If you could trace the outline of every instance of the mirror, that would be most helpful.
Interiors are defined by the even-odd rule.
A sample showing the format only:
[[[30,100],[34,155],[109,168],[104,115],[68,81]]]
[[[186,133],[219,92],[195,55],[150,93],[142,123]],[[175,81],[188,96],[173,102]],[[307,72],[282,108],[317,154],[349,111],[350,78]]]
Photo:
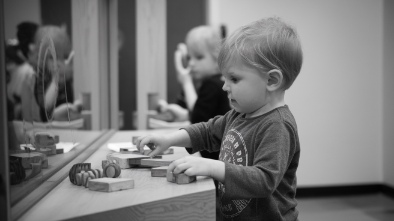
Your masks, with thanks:
[[[82,160],[86,149],[109,132],[104,128],[98,127],[94,128],[91,120],[92,100],[98,100],[100,94],[86,93],[82,90],[76,90],[75,85],[76,76],[82,76],[80,69],[75,69],[75,59],[81,56],[80,50],[75,50],[73,45],[72,8],[72,0],[59,1],[43,0],[3,0],[2,14],[3,18],[4,34],[1,38],[5,47],[5,58],[4,73],[6,73],[6,81],[8,148],[8,156],[10,192],[10,201],[12,214],[19,214],[24,211],[16,210],[13,208],[31,207],[22,201],[34,190],[38,190],[37,194],[45,195],[46,190],[39,190],[41,184],[76,158]],[[91,55],[88,55],[82,59],[89,60]],[[62,178],[53,182],[60,182]],[[32,199],[32,203],[39,199]],[[23,206],[18,206],[21,202]]]

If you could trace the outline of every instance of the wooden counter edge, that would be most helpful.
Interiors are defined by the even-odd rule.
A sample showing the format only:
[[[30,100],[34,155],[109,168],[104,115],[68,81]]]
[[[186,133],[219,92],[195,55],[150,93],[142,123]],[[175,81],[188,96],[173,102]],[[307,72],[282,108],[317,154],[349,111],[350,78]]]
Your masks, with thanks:
[[[71,218],[66,220],[88,220],[97,221],[120,220],[128,220],[138,216],[137,220],[159,220],[163,221],[184,220],[189,220],[214,221],[216,218],[216,193],[214,188],[203,192],[188,194],[171,198],[156,201],[113,210],[76,217]]]

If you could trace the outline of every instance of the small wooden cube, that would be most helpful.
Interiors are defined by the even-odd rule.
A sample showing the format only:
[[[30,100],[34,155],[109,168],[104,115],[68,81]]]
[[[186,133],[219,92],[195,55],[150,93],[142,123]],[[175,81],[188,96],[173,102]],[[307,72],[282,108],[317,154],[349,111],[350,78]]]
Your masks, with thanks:
[[[55,135],[49,132],[36,132],[35,135],[35,144],[38,145],[43,146],[54,145],[59,142],[59,136],[57,135]]]
[[[148,158],[150,159],[141,159],[140,161],[140,165],[143,166],[156,167],[169,166],[172,162],[173,160],[158,159],[154,159]]]
[[[163,166],[161,167],[156,167],[151,169],[151,176],[154,177],[166,177],[167,175],[167,170],[168,166]]]
[[[110,162],[114,162],[114,161],[119,165],[121,169],[125,169],[133,167],[131,166],[135,164],[136,164],[135,161],[139,162],[139,160],[145,158],[149,158],[149,156],[145,156],[141,154],[137,154],[121,153],[111,153],[107,155],[107,160]]]
[[[183,173],[177,174],[173,174],[173,172],[168,172],[167,175],[167,181],[179,184],[188,184],[193,182],[196,181],[196,176],[187,176],[187,175]]]
[[[50,155],[56,155],[57,151],[56,149],[56,145],[55,144],[53,145],[42,146],[36,145],[37,147],[37,152],[43,153],[49,156]]]
[[[129,178],[98,178],[100,179],[95,179],[89,180],[89,182],[88,186],[90,190],[104,192],[111,192],[129,189],[133,189],[134,187],[134,180],[133,180]]]

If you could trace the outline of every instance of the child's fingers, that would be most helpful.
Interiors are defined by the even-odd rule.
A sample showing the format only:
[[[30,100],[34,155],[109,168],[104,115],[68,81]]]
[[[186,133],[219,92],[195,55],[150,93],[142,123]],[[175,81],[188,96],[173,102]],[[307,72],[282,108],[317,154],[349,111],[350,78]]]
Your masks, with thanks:
[[[186,159],[184,158],[185,157],[178,159],[172,162],[169,166],[168,171],[172,171],[173,173],[178,174],[182,172],[187,169],[186,163]]]
[[[148,144],[150,141],[151,140],[147,137],[146,136],[142,137],[138,137],[136,141],[136,146],[140,153],[143,153],[144,149],[144,146]]]
[[[161,153],[162,152],[161,148],[156,148],[152,150],[148,155],[149,157],[153,157]]]

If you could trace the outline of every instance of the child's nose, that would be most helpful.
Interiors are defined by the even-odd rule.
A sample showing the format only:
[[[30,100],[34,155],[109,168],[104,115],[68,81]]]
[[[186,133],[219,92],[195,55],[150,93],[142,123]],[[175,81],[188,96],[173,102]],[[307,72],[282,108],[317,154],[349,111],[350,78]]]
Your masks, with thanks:
[[[223,85],[222,88],[223,91],[228,91],[229,89],[228,90],[228,85],[226,84],[226,80],[225,80]]]

